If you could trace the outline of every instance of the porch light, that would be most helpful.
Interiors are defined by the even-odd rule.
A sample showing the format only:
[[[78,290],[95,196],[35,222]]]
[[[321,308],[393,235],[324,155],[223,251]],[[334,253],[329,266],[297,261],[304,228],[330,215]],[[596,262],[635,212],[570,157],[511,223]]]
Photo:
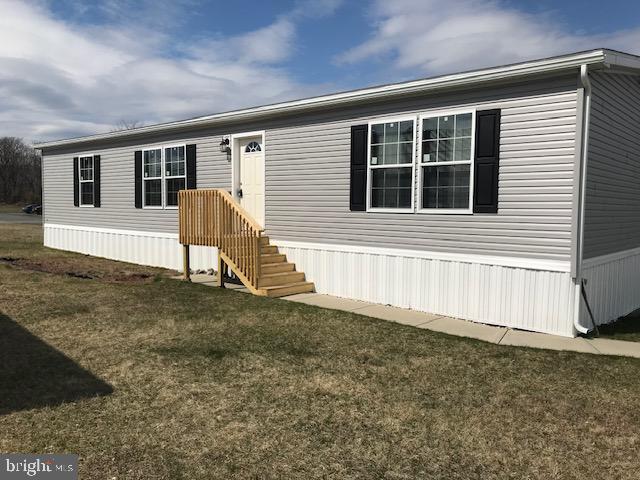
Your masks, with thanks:
[[[230,152],[229,143],[229,138],[224,136],[220,143],[220,152],[223,153],[228,153]]]

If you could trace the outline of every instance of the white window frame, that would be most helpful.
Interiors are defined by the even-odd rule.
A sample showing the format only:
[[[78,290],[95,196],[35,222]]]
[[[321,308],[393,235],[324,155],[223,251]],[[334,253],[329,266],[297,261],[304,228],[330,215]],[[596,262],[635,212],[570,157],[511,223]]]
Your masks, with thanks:
[[[186,144],[173,144],[171,145],[164,145],[162,148],[162,193],[163,205],[165,209],[179,209],[178,205],[173,206],[167,205],[167,195],[166,180],[171,179],[184,178],[185,190],[187,185],[187,157]],[[184,175],[166,176],[166,149],[175,148],[183,147],[184,151]]]
[[[470,107],[471,108],[451,109],[443,109],[421,112],[419,116],[419,139],[417,147],[418,156],[415,162],[418,170],[417,213],[430,214],[457,214],[468,215],[473,214],[475,151],[476,127],[476,108]],[[456,115],[472,113],[471,134],[471,152],[469,161],[428,162],[427,164],[422,161],[423,156],[422,152],[423,138],[423,121],[429,118]],[[423,167],[448,166],[451,165],[470,165],[469,186],[469,204],[467,208],[422,208],[423,202],[423,176],[422,171]]]
[[[155,146],[142,149],[142,172],[141,170],[142,178],[142,201],[143,209],[163,209],[164,203],[162,182],[163,182],[162,176],[163,176],[164,163],[163,158],[163,146]],[[161,173],[160,177],[145,177],[145,152],[157,150],[159,149],[161,152],[161,162],[160,160]],[[146,205],[146,184],[148,180],[160,180],[161,184],[161,205]]]
[[[79,207],[84,208],[95,208],[95,154],[82,154],[78,156],[78,179],[79,183],[78,190],[79,190],[78,194],[78,203]],[[89,183],[93,184],[93,202],[90,204],[84,204],[82,201],[82,183]],[[83,158],[91,158],[91,180],[83,180],[81,172],[82,170],[81,166]]]
[[[416,115],[409,115],[407,116],[400,116],[377,118],[373,119],[368,122],[367,160],[367,181],[366,204],[366,211],[374,213],[415,213],[415,179],[416,131],[418,124],[416,120]],[[372,125],[400,122],[404,121],[413,121],[413,127],[412,151],[411,164],[411,206],[406,208],[397,208],[371,207],[372,187],[371,143]],[[373,169],[392,168],[408,168],[410,164],[390,164],[388,165],[381,165],[373,166]]]
[[[179,144],[175,144],[148,146],[142,149],[142,209],[164,209],[173,210],[178,209],[178,206],[171,206],[167,205],[166,179],[184,178],[186,189],[187,177],[187,158],[186,143],[181,143]],[[184,150],[185,171],[184,175],[170,176],[166,176],[166,160],[165,149],[183,146]],[[152,151],[155,150],[161,150],[161,175],[158,177],[144,177],[144,153],[147,151]],[[161,205],[146,205],[146,180],[161,180]]]

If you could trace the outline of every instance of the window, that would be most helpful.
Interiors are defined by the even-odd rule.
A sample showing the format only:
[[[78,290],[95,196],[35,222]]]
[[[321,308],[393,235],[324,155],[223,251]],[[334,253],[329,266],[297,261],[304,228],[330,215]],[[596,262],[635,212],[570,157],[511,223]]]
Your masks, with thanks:
[[[178,191],[185,189],[186,183],[185,146],[178,146],[176,147],[169,147],[164,149],[165,157],[166,206],[178,207]]]
[[[259,143],[255,141],[250,141],[245,148],[245,152],[247,153],[254,152],[260,152],[261,148]]]
[[[415,132],[415,123],[414,119],[400,120],[381,123],[370,123],[369,170],[369,209],[409,210],[413,208],[412,196]]]
[[[80,206],[94,206],[94,169],[93,156],[85,156],[83,157],[79,157],[79,173],[80,195]]]
[[[144,207],[162,207],[162,149],[155,149],[153,150],[147,150],[143,151],[143,167]]]
[[[144,208],[178,207],[178,192],[186,188],[186,170],[185,145],[143,150],[143,190]]]
[[[474,112],[463,112],[437,116],[422,116],[421,129],[420,154],[418,159],[420,180],[420,210],[467,212],[471,211],[474,134],[474,127],[475,119]]]

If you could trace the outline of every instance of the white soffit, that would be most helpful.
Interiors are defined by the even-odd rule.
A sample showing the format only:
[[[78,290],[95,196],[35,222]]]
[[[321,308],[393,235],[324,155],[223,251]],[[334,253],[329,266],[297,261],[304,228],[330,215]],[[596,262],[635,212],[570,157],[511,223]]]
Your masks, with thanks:
[[[196,127],[206,127],[230,121],[252,120],[260,117],[286,114],[315,108],[336,106],[361,101],[381,100],[389,97],[416,94],[433,90],[512,79],[524,76],[546,74],[576,68],[583,64],[598,65],[610,68],[621,67],[640,71],[640,57],[609,50],[600,49],[502,66],[445,75],[419,80],[360,89],[298,100],[238,110],[179,121],[146,126],[134,129],[41,143],[34,146],[40,149],[73,145],[97,141],[132,138],[150,133],[158,133]]]

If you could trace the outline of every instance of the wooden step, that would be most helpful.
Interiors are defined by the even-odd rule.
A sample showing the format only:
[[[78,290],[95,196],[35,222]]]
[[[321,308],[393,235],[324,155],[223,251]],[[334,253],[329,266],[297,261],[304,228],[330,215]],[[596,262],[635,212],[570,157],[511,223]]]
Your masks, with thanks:
[[[302,272],[291,271],[293,272],[285,272],[269,274],[264,274],[259,278],[258,283],[258,288],[262,288],[270,286],[285,285],[302,282],[305,280],[305,274]]]
[[[262,245],[261,248],[261,254],[273,254],[278,253],[278,247],[274,245]]]
[[[313,282],[298,282],[285,285],[271,286],[262,288],[259,290],[269,297],[279,297],[303,293],[308,293],[313,292],[314,288]]]
[[[261,257],[261,264],[279,263],[287,261],[286,260],[286,255],[277,253],[278,254],[261,254],[260,259]]]
[[[264,245],[269,245],[270,241],[269,242],[269,237],[265,236],[261,236],[259,239],[259,245],[263,246]]]
[[[295,269],[295,264],[287,262],[279,262],[281,263],[263,264],[261,266],[261,273],[264,275],[285,272],[293,272]]]

